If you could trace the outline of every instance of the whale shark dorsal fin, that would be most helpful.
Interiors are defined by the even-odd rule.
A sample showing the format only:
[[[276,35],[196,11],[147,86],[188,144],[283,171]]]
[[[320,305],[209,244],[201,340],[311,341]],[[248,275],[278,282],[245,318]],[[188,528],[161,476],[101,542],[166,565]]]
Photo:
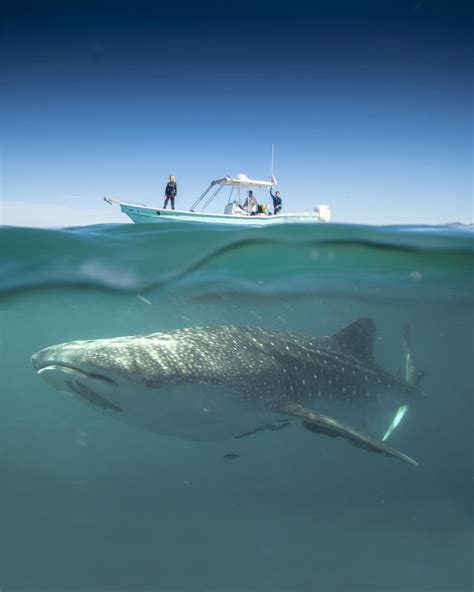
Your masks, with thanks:
[[[303,426],[310,431],[326,435],[332,437],[342,437],[351,444],[369,451],[393,457],[414,466],[418,466],[417,462],[403,453],[368,435],[360,433],[353,428],[342,422],[336,419],[331,417],[306,408],[294,402],[288,401],[280,407],[280,411],[291,416],[297,417],[303,420]]]
[[[332,338],[337,344],[341,348],[361,361],[374,362],[374,353],[373,355],[375,332],[376,332],[375,323],[371,318],[360,318],[347,325],[334,334]]]

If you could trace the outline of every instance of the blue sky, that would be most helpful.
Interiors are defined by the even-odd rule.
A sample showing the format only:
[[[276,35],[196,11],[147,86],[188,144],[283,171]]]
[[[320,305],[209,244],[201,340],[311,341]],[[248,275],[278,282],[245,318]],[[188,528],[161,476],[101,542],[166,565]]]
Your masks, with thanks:
[[[5,9],[2,22],[3,88],[0,98],[1,114],[2,177],[0,223],[37,226],[127,221],[123,214],[101,202],[102,195],[159,205],[168,174],[177,176],[179,207],[188,208],[212,178],[244,172],[255,178],[269,176],[271,143],[276,145],[276,172],[286,211],[311,210],[317,203],[329,203],[335,220],[362,224],[472,222],[472,10],[463,2],[360,0],[324,2],[228,1],[89,2],[85,1],[13,4]]]

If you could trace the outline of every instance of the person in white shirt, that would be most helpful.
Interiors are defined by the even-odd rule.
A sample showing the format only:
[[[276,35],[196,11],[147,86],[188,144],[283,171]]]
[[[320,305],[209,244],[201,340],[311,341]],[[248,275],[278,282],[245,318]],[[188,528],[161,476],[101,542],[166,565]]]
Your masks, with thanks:
[[[244,203],[244,209],[251,215],[255,215],[257,212],[257,201],[254,195],[253,196],[253,191],[249,190],[248,195]]]

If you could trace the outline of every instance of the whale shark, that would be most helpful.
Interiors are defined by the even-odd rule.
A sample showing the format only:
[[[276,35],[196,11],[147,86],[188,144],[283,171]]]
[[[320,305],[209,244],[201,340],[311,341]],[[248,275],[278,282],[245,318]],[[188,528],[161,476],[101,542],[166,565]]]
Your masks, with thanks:
[[[242,437],[263,430],[277,431],[298,420],[310,432],[343,439],[355,446],[415,465],[416,461],[374,437],[320,411],[324,401],[335,401],[364,408],[384,391],[398,393],[394,408],[414,401],[422,394],[419,389],[401,376],[393,375],[374,361],[375,322],[361,317],[330,336],[314,337],[287,331],[279,331],[258,327],[232,325],[193,327],[142,335],[75,341],[50,346],[32,355],[32,362],[38,375],[53,387],[74,396],[99,411],[124,422],[155,433],[196,441],[222,440]]]

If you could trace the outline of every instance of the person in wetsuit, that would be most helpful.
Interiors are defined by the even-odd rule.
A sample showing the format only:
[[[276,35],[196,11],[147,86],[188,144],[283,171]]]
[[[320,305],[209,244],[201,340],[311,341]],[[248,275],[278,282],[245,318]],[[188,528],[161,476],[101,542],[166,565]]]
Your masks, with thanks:
[[[177,185],[175,181],[175,176],[171,175],[168,183],[165,190],[165,199],[163,208],[166,209],[169,201],[171,202],[171,207],[173,211],[175,208],[175,201],[177,194]]]
[[[270,187],[270,194],[272,198],[273,202],[274,211],[274,215],[276,215],[281,211],[282,207],[282,200],[280,196],[280,192],[276,191],[274,195]]]

